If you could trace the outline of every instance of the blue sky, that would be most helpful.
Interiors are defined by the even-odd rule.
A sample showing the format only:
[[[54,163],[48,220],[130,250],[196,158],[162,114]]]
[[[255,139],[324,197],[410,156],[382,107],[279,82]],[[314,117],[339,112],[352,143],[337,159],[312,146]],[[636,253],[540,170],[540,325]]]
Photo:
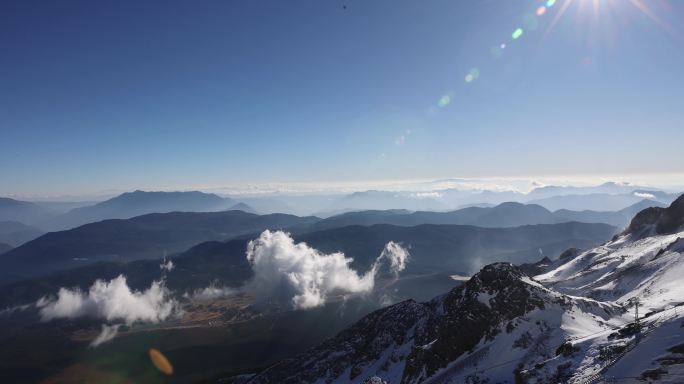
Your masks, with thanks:
[[[552,22],[568,1],[559,0],[541,16],[532,16],[545,1],[360,0],[324,1],[37,1],[4,1],[0,3],[0,194],[72,194],[117,189],[168,189],[254,182],[302,182],[464,177],[519,177],[674,173],[684,171],[684,75],[684,2],[648,1],[646,13],[629,0],[600,0],[573,0],[552,28]],[[464,81],[474,67],[479,75],[473,82]],[[507,44],[497,58],[490,49]],[[520,26],[525,32],[513,40],[512,32]]]

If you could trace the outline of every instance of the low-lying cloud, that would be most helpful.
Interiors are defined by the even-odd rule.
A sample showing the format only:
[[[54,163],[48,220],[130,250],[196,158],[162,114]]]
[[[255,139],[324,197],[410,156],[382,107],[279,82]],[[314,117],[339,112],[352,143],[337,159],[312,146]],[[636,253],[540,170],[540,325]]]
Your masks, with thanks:
[[[100,333],[90,344],[91,347],[96,347],[100,345],[113,339],[117,335],[119,330],[120,324],[111,325],[102,324],[102,328]]]
[[[639,197],[645,199],[655,199],[655,195],[651,193],[645,192],[633,192],[634,196]]]
[[[157,323],[164,320],[177,312],[179,308],[178,302],[172,298],[169,291],[162,281],[154,281],[149,288],[144,291],[132,291],[127,284],[126,276],[121,275],[109,281],[96,280],[87,293],[77,289],[60,288],[56,298],[42,298],[37,303],[42,321],[47,321],[60,318],[68,318],[89,317],[103,319],[109,321],[122,321],[129,325],[137,321]]]
[[[295,243],[288,233],[280,231],[273,232],[266,230],[256,239],[249,242],[247,250],[247,258],[254,270],[254,277],[245,288],[260,302],[290,303],[295,309],[313,308],[322,305],[332,296],[343,296],[365,294],[373,290],[377,273],[385,262],[389,262],[389,270],[397,276],[405,267],[409,254],[407,250],[394,242],[388,243],[373,264],[370,270],[362,274],[350,268],[352,260],[340,252],[325,254],[303,243]]]
[[[54,319],[88,317],[119,323],[111,325],[103,324],[101,332],[91,343],[92,348],[111,340],[116,336],[121,322],[131,325],[136,322],[143,322],[158,323],[172,316],[181,313],[179,303],[171,297],[171,293],[165,286],[163,281],[153,281],[150,287],[144,291],[134,291],[127,285],[126,276],[121,275],[109,281],[96,280],[87,293],[77,289],[60,288],[56,298],[41,298],[36,304],[42,321],[49,321]]]
[[[168,260],[168,261],[164,258],[163,262],[160,265],[160,269],[163,271],[169,272],[173,270],[175,266],[172,260]]]
[[[212,282],[210,285],[204,288],[198,289],[191,293],[187,293],[183,296],[189,299],[200,301],[207,301],[219,298],[230,296],[238,293],[238,290],[231,288],[223,286],[219,286],[217,282]]]

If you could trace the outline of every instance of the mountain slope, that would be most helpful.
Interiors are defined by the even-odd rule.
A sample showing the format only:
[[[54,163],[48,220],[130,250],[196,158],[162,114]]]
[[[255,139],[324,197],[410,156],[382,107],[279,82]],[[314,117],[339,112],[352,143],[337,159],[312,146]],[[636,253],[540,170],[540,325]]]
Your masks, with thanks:
[[[251,381],[257,383],[359,382],[370,376],[377,376],[392,383],[445,382],[460,383],[486,376],[478,369],[478,364],[501,358],[504,351],[509,362],[489,369],[485,374],[493,382],[513,382],[520,363],[534,364],[553,357],[555,350],[549,349],[549,345],[562,344],[564,335],[560,326],[565,322],[564,313],[572,310],[576,317],[597,322],[593,329],[604,329],[608,315],[621,312],[619,307],[565,296],[549,290],[527,277],[517,268],[504,262],[485,267],[465,284],[427,303],[418,303],[409,300],[372,313],[325,343],[301,355],[270,368]]]
[[[10,245],[5,243],[0,243],[0,254],[5,253],[12,249],[14,248]]]
[[[655,309],[662,308],[662,302],[669,303],[679,300],[684,301],[684,287],[679,280],[684,274],[684,263],[681,258],[684,247],[684,195],[675,200],[668,208],[648,208],[638,214],[632,221],[628,229],[608,243],[580,254],[574,258],[537,277],[541,281],[562,292],[605,300],[624,302],[634,297],[640,297],[648,308]]]

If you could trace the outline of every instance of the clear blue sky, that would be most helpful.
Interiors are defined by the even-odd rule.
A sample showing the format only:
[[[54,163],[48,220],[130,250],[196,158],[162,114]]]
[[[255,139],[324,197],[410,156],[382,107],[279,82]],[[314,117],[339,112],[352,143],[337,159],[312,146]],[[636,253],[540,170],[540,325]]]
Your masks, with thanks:
[[[153,189],[249,182],[603,174],[675,172],[684,171],[684,1],[644,1],[650,9],[642,11],[634,1],[608,0],[574,0],[552,30],[551,23],[567,1],[559,0],[540,17],[531,17],[545,1],[361,0],[260,1],[43,1],[19,0],[0,2],[0,194],[76,193],[109,189]],[[489,50],[503,43],[507,45],[498,58]],[[464,80],[473,67],[479,75],[471,83]],[[511,33],[522,26],[523,35],[514,40]]]

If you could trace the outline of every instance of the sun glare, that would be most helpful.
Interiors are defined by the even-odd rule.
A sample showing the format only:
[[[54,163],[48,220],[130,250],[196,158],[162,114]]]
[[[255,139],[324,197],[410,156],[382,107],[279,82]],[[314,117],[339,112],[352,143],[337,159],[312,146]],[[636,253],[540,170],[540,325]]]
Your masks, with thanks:
[[[583,25],[588,22],[597,26],[600,25],[611,30],[615,29],[614,21],[620,21],[621,25],[625,25],[624,21],[632,19],[640,15],[645,15],[660,27],[671,32],[672,30],[671,26],[662,19],[661,15],[667,8],[665,2],[658,0],[647,1],[641,0],[565,0],[559,8],[547,30],[547,34],[551,33],[561,18],[566,17],[570,8],[574,8],[575,12],[575,20],[578,25]],[[554,3],[557,1],[549,0],[547,3],[547,8]],[[538,9],[537,14],[540,15]],[[607,26],[604,24],[611,24]]]

